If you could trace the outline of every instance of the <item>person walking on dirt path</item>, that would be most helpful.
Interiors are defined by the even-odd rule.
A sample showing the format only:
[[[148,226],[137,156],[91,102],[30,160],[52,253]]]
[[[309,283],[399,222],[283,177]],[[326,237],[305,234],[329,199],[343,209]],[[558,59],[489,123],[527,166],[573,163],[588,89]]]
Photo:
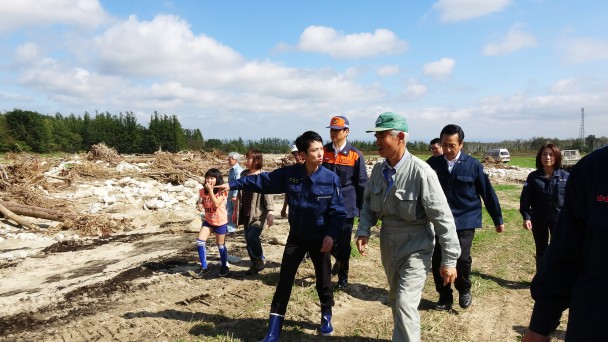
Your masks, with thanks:
[[[331,259],[330,252],[343,226],[346,214],[344,209],[340,181],[337,175],[321,165],[323,160],[323,141],[320,135],[312,131],[308,131],[297,137],[296,142],[300,155],[304,157],[304,163],[282,167],[271,172],[247,176],[220,186],[222,190],[235,189],[264,193],[287,193],[289,204],[288,220],[290,228],[281,263],[279,279],[271,305],[268,332],[263,342],[278,341],[282,328],[286,311],[297,270],[306,252],[309,252],[315,270],[317,294],[320,300],[321,316],[320,335],[330,335],[334,332],[331,322],[334,301],[331,277]]]
[[[484,172],[482,164],[476,159],[466,154],[462,150],[464,139],[464,132],[458,125],[450,124],[442,129],[440,136],[443,153],[443,157],[433,158],[427,162],[436,172],[448,202],[456,224],[458,238],[461,250],[461,254],[457,262],[458,277],[454,284],[459,293],[459,306],[464,309],[468,308],[472,303],[471,284],[470,276],[472,262],[471,248],[476,228],[482,228],[482,200],[494,223],[496,232],[501,233],[504,229],[503,221],[500,204],[489,178]],[[444,284],[439,268],[442,263],[442,242],[437,238],[432,261],[433,276],[436,290],[439,294],[439,299],[436,305],[436,310],[451,310],[453,302],[453,297],[451,284]]]
[[[347,139],[349,132],[349,120],[343,116],[335,116],[331,118],[329,127],[331,142],[324,146],[323,166],[336,173],[340,179],[346,214],[346,219],[338,237],[335,248],[331,253],[336,260],[331,273],[338,276],[336,289],[343,290],[347,289],[353,225],[355,217],[358,217],[363,201],[363,194],[368,177],[364,158],[361,152],[350,143]]]
[[[265,268],[265,259],[263,254],[263,250],[260,238],[265,222],[269,227],[273,225],[274,219],[273,211],[274,209],[274,202],[273,195],[242,190],[238,192],[235,212],[238,213],[236,221],[244,226],[244,231],[246,243],[246,248],[251,261],[251,266],[245,273],[253,276]],[[246,154],[246,165],[247,169],[242,172],[240,178],[250,175],[257,175],[262,172],[263,164],[263,155],[259,150],[251,149]]]
[[[553,333],[559,324],[562,312],[569,307],[565,341],[608,341],[608,330],[606,329],[608,300],[606,293],[608,278],[604,264],[608,258],[608,248],[606,248],[606,235],[608,231],[608,178],[605,173],[608,168],[608,146],[599,149],[582,158],[573,168],[566,185],[564,203],[556,224],[551,240],[530,287],[532,297],[535,301],[528,330],[522,338],[522,342],[550,342],[549,335]]]
[[[370,231],[381,219],[380,238],[380,249],[382,262],[389,285],[389,304],[392,310],[394,323],[392,342],[420,341],[420,317],[418,309],[427,275],[430,268],[435,234],[442,243],[443,260],[440,269],[445,284],[453,283],[456,278],[456,261],[460,253],[455,224],[436,174],[427,163],[409,153],[406,147],[408,136],[408,125],[405,117],[391,112],[380,114],[375,123],[375,127],[367,132],[374,132],[379,155],[386,160],[375,164],[364,192],[362,209],[356,234],[357,238],[356,243],[359,253],[365,256],[367,252]]]
[[[225,237],[227,230],[227,215],[226,210],[227,192],[213,188],[224,183],[221,172],[215,168],[211,168],[205,174],[205,180],[204,187],[199,190],[199,198],[197,202],[197,209],[204,213],[204,219],[196,241],[199,256],[201,264],[201,268],[195,275],[196,278],[201,278],[210,272],[207,263],[207,257],[206,242],[211,232],[215,233],[216,241],[220,256],[221,264],[219,275],[221,277],[227,276],[229,272],[228,261],[228,252],[225,243]]]
[[[441,142],[439,138],[435,138],[430,141],[429,146],[429,150],[432,154],[432,156],[427,159],[427,162],[433,158],[435,157],[442,156],[443,154],[443,150],[441,144]]]
[[[236,222],[233,222],[233,218],[235,211],[235,203],[237,194],[237,190],[232,190],[228,192],[227,213],[227,217],[228,221],[227,226],[227,230],[228,234],[236,232]],[[228,181],[238,179],[243,169],[239,164],[240,154],[236,152],[230,152],[228,155],[228,162],[229,168],[228,177]]]
[[[536,170],[529,174],[521,192],[520,201],[520,212],[523,217],[523,228],[532,232],[536,249],[536,270],[538,271],[540,263],[547,247],[559,214],[563,205],[566,183],[570,173],[561,169],[561,162],[562,158],[560,149],[554,144],[544,144],[539,150],[536,156]]]

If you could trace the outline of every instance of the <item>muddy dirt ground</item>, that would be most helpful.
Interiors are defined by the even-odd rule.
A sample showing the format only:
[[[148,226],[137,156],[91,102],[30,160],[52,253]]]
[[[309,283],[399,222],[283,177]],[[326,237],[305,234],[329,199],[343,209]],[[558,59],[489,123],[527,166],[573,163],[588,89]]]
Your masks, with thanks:
[[[267,266],[259,275],[251,276],[244,274],[249,266],[242,229],[226,241],[232,261],[228,278],[217,277],[219,259],[215,243],[210,243],[209,250],[212,273],[205,279],[194,279],[191,274],[199,267],[194,241],[201,221],[194,208],[180,211],[162,210],[148,211],[129,205],[113,207],[112,212],[134,219],[129,229],[116,232],[107,237],[89,237],[59,242],[53,239],[29,241],[6,239],[0,242],[0,252],[27,251],[28,257],[0,261],[0,341],[257,341],[264,337],[271,298],[277,281],[283,246],[272,241],[288,235],[287,220],[277,219],[274,226],[265,229],[262,237]],[[322,338],[315,333],[320,319],[320,310],[314,287],[314,274],[311,262],[304,261],[298,272],[287,314],[282,341],[389,341],[392,333],[392,315],[387,304],[387,284],[380,261],[376,235],[369,256],[352,258],[349,290],[336,293],[333,323],[335,331],[334,336]],[[466,311],[456,307],[452,312],[438,312],[432,309],[436,297],[429,277],[421,305],[423,341],[518,341],[528,321],[532,305],[528,287],[533,271],[532,260],[522,262],[525,274],[517,282],[494,276],[490,253],[476,256],[474,272],[477,278],[492,283],[497,290],[474,293],[474,305]],[[86,211],[87,203],[75,203],[76,210]],[[282,205],[282,195],[275,198],[277,209]],[[505,242],[519,237],[506,235]],[[66,230],[66,236],[74,233]]]

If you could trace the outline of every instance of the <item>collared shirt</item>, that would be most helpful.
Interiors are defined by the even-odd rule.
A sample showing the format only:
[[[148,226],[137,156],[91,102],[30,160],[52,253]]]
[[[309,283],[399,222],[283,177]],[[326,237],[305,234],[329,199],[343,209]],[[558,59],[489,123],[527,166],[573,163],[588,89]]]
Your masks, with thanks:
[[[382,173],[384,177],[384,179],[388,182],[388,186],[386,192],[387,193],[389,192],[394,183],[395,175],[400,166],[401,166],[410,155],[409,151],[405,150],[404,154],[403,155],[399,161],[395,166],[396,167],[391,167],[386,160],[384,162],[382,168]]]
[[[239,178],[241,173],[243,169],[237,161],[229,170],[228,177],[228,181],[235,180]],[[228,192],[228,197],[231,199],[235,199],[238,191],[236,190],[231,190],[229,191]]]
[[[335,152],[335,154],[337,154],[341,151],[343,150],[346,145],[346,139],[343,144],[340,146],[339,147],[334,144],[332,144]]]
[[[448,158],[444,155],[445,160],[447,161],[448,167],[448,171],[451,173],[454,166],[457,162],[461,154],[461,152],[459,152],[456,157],[452,160],[451,161],[447,159]]]

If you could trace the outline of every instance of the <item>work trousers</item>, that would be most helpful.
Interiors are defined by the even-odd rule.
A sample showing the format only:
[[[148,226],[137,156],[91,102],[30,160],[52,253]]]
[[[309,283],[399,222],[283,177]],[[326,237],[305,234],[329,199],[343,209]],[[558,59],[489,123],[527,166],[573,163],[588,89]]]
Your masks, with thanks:
[[[233,200],[228,199],[227,202],[226,206],[227,210],[227,220],[228,218],[227,227],[227,233],[231,233],[236,231],[236,227],[232,220],[233,213],[236,208],[234,206],[235,202],[231,201]]]
[[[343,228],[337,238],[336,248],[332,251],[332,255],[336,260],[339,264],[339,268],[338,277],[339,280],[348,280],[349,264],[351,249],[352,229],[353,231],[354,218],[347,218],[344,223]]]
[[[288,238],[285,246],[281,263],[279,281],[274,294],[271,306],[271,313],[275,313],[281,315],[285,315],[286,310],[291,293],[297,270],[306,253],[309,252],[310,258],[313,263],[316,279],[316,288],[321,305],[330,306],[334,306],[333,292],[333,288],[331,280],[331,257],[329,252],[324,253],[320,252],[322,245],[322,239],[305,240],[294,236],[290,234]]]
[[[393,313],[394,327],[392,341],[397,342],[415,342],[420,341],[420,318],[418,309],[427,274],[430,269],[434,243],[433,231],[427,227],[415,227],[411,229],[404,227],[389,227],[383,225],[380,232],[380,243],[382,263],[385,271],[389,286],[388,300]]]
[[[455,287],[459,293],[466,293],[470,291],[471,287],[470,275],[472,262],[471,251],[472,244],[475,232],[475,229],[464,229],[462,230],[457,230],[457,234],[461,250],[460,256],[457,260],[457,277],[454,283]],[[437,238],[432,259],[432,268],[436,291],[439,293],[441,299],[449,299],[453,298],[451,284],[443,285],[443,279],[440,274],[439,269],[441,265],[442,258],[441,247]]]
[[[246,243],[246,249],[252,263],[263,259],[263,250],[260,238],[262,232],[262,228],[254,226],[249,226],[248,224],[244,224],[244,232]]]
[[[548,246],[550,238],[550,234],[553,234],[553,229],[555,225],[555,220],[542,220],[534,219],[531,221],[532,225],[532,232],[535,244],[536,250],[536,256],[537,260],[541,260]]]

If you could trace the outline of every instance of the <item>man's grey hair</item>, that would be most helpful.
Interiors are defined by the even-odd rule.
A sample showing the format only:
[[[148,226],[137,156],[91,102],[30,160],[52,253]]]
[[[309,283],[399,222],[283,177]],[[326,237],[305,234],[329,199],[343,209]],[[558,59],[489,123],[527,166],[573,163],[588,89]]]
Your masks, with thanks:
[[[401,131],[393,129],[388,133],[390,134],[394,137],[397,137],[398,133],[401,132]],[[404,142],[407,143],[409,139],[409,133],[407,132],[403,132],[404,136]]]
[[[238,163],[240,156],[241,155],[237,152],[230,152],[228,155],[228,157],[237,161]]]

